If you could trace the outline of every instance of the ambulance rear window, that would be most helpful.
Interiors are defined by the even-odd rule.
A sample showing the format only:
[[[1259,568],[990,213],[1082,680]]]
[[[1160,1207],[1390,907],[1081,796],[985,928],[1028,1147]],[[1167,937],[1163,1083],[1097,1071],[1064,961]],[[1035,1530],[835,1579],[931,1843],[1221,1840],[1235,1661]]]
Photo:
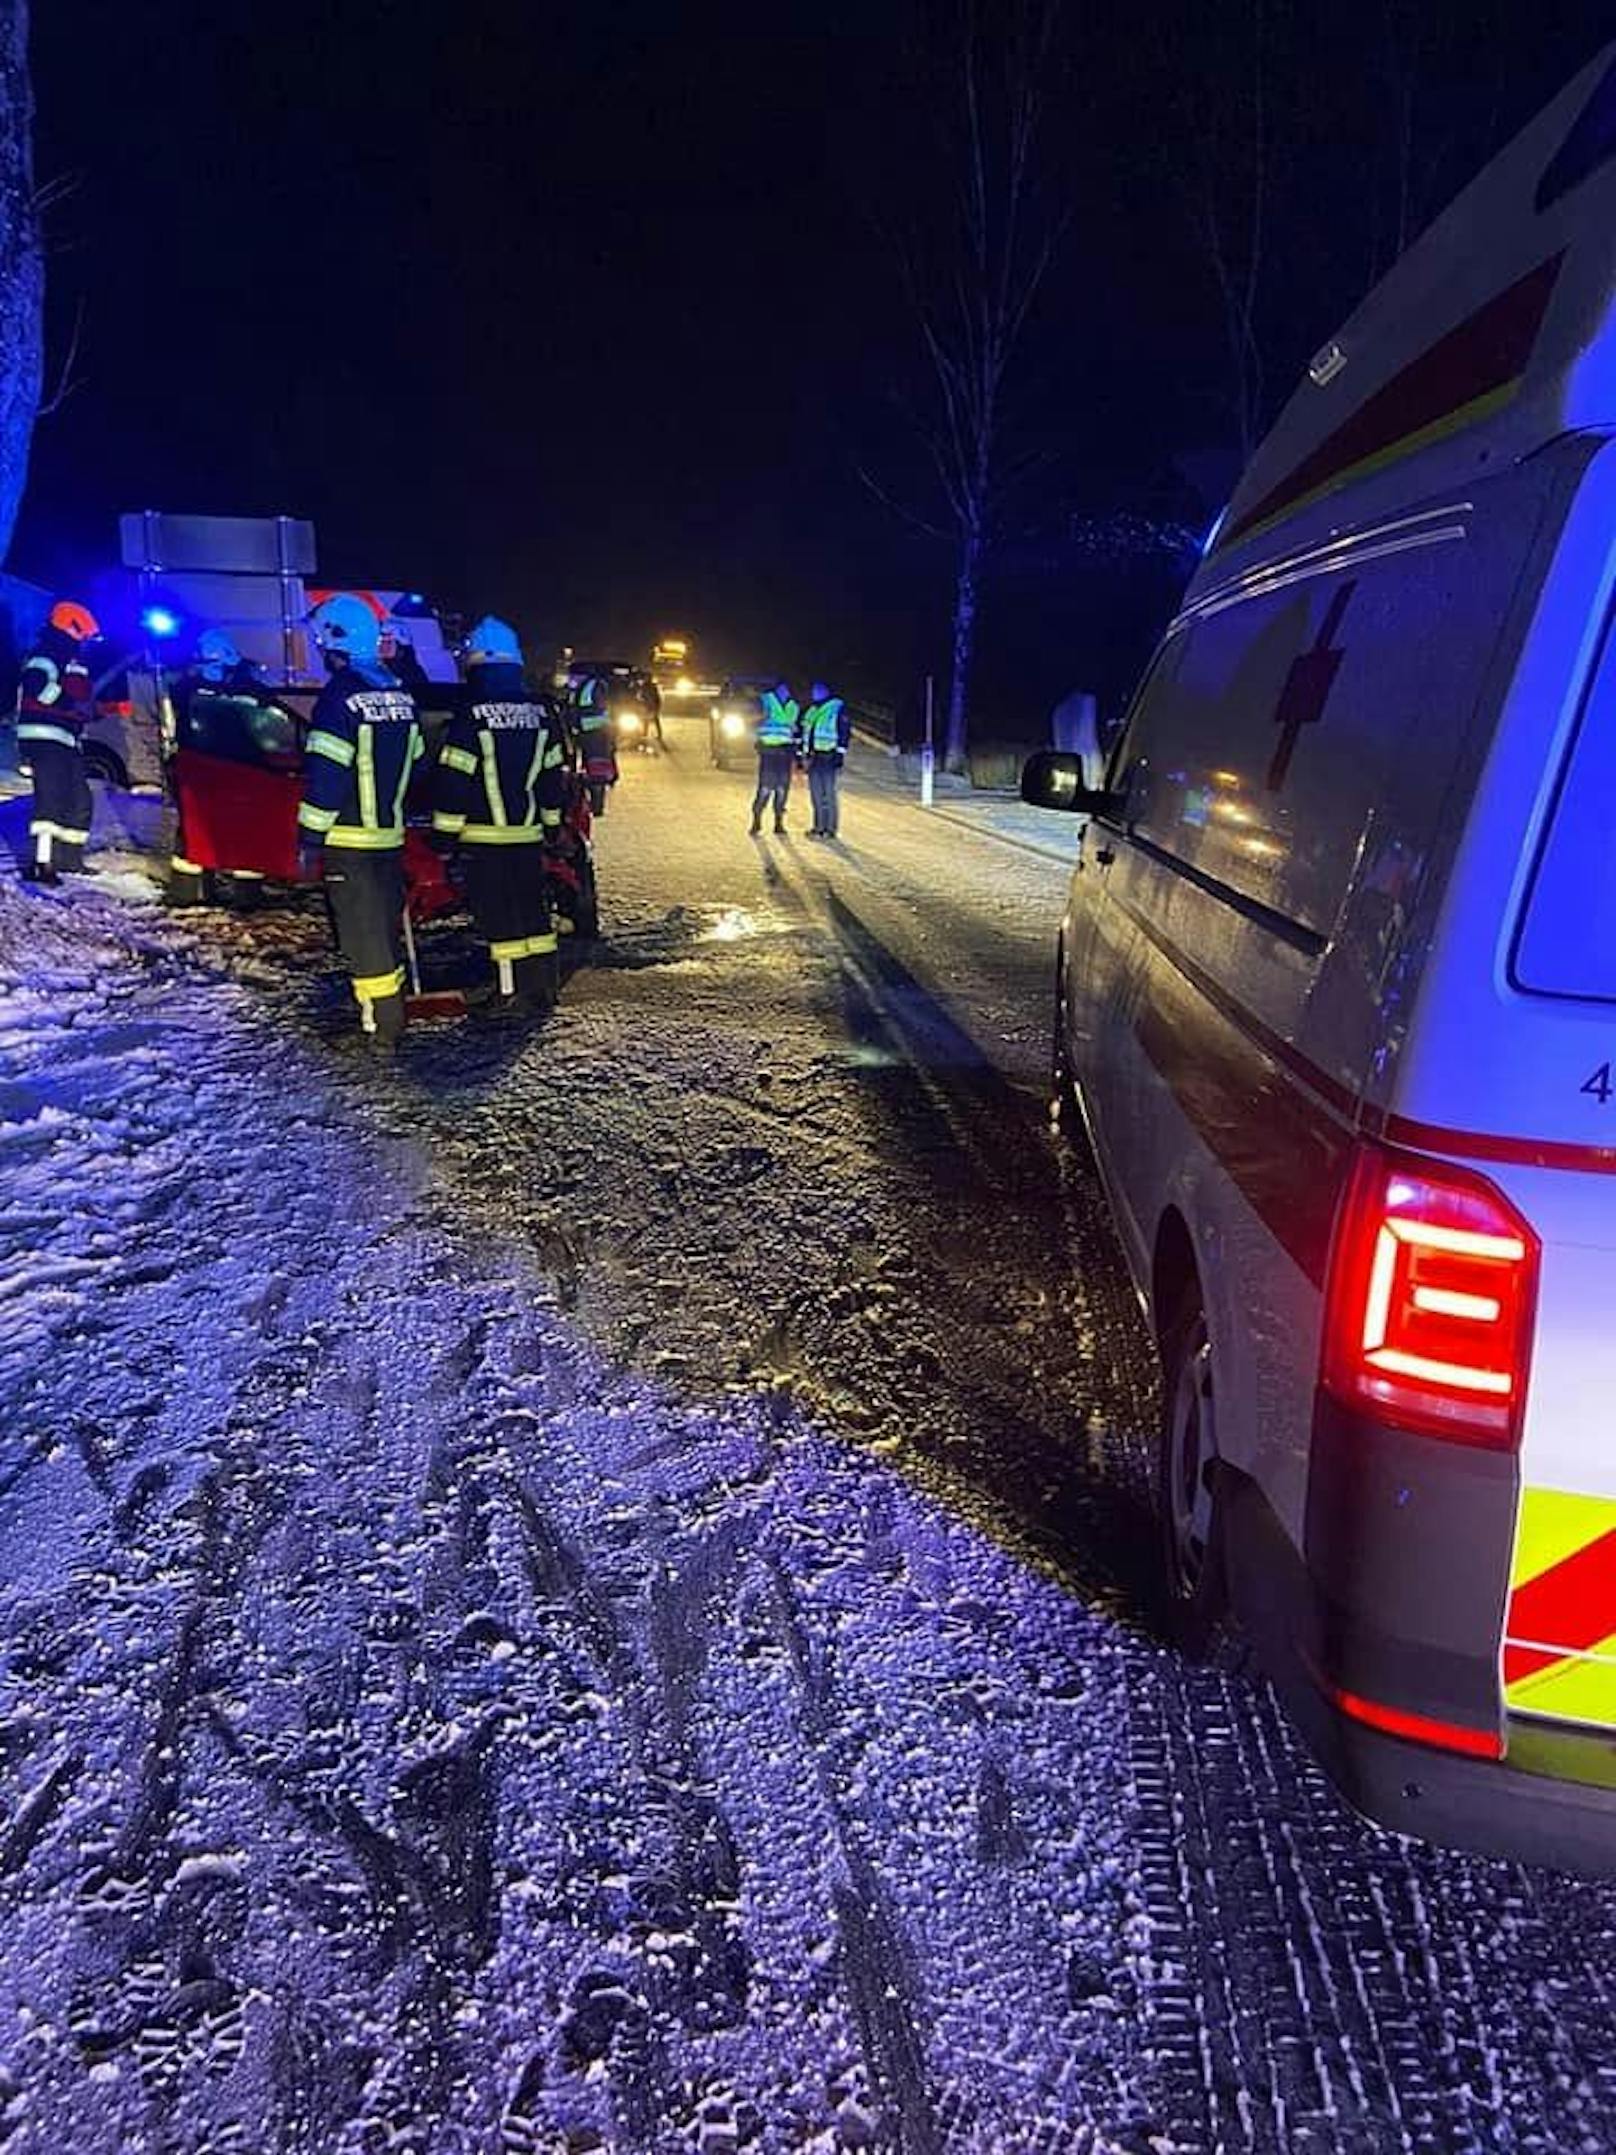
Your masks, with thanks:
[[[1616,1002],[1616,653],[1608,649],[1568,758],[1530,892],[1514,965],[1517,983],[1527,990],[1548,995]]]

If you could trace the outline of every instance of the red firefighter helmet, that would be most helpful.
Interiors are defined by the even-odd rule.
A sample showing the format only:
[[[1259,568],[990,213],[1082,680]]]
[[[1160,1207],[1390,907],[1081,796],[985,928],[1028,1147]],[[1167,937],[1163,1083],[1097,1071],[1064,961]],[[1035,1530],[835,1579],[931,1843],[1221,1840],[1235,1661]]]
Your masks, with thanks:
[[[62,600],[53,605],[48,618],[50,626],[65,633],[79,643],[98,638],[101,632],[95,616],[84,606],[77,602]]]

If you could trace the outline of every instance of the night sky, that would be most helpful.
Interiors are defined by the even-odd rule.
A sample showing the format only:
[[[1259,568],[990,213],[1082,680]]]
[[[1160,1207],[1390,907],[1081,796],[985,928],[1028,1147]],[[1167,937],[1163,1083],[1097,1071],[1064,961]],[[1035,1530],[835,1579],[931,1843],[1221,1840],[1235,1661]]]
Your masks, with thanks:
[[[914,469],[897,404],[914,385],[914,347],[884,231],[942,203],[913,5],[899,0],[840,6],[438,4],[389,8],[171,0],[156,9],[56,0],[35,12],[39,176],[78,179],[51,219],[54,347],[84,302],[83,385],[41,429],[12,567],[54,582],[111,552],[116,511],[139,506],[312,515],[331,579],[416,585],[453,607],[509,611],[536,638],[640,651],[660,629],[688,628],[717,663],[815,662],[888,687],[941,656],[947,552],[902,526],[857,477],[861,460],[908,489]],[[1276,400],[1368,282],[1387,224],[1389,55],[1418,55],[1417,194],[1430,212],[1611,33],[1609,7],[1582,0],[1359,8],[1226,6],[1071,4],[1050,132],[1052,169],[1074,206],[1069,235],[1028,346],[1017,421],[1039,452],[1039,478],[1010,533],[990,604],[985,680],[1036,696],[1091,661],[1095,565],[1067,542],[1074,521],[1125,511],[1197,516],[1232,469],[1227,384],[1215,292],[1195,240],[1196,183],[1186,130],[1242,112],[1260,33],[1275,145],[1264,328]]]

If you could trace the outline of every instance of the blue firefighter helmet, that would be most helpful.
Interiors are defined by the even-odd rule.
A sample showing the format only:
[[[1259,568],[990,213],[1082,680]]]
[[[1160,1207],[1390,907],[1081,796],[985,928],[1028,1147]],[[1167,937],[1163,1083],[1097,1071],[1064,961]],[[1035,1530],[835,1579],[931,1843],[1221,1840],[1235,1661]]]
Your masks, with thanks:
[[[375,610],[362,599],[350,593],[339,592],[331,595],[314,608],[309,617],[309,625],[319,647],[330,657],[338,657],[357,664],[376,664],[379,656],[381,625]]]
[[[197,673],[210,682],[223,682],[242,662],[242,653],[228,634],[218,629],[207,629],[197,639],[194,656]]]
[[[467,665],[507,664],[520,666],[524,660],[517,633],[510,624],[490,614],[481,618],[469,632],[464,648]]]

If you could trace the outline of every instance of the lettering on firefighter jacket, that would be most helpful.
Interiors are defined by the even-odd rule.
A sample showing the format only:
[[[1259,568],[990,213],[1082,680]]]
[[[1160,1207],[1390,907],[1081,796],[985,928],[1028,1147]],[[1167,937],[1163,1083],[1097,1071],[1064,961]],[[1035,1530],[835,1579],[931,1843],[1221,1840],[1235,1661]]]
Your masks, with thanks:
[[[400,848],[404,841],[404,806],[410,778],[424,745],[413,701],[385,670],[346,666],[333,675],[315,704],[305,748],[303,797],[298,816],[299,828],[338,849],[382,851]]]
[[[544,698],[523,693],[474,700],[452,720],[433,779],[433,828],[473,846],[539,844],[560,827],[567,799],[569,754],[566,733],[553,706]]]

